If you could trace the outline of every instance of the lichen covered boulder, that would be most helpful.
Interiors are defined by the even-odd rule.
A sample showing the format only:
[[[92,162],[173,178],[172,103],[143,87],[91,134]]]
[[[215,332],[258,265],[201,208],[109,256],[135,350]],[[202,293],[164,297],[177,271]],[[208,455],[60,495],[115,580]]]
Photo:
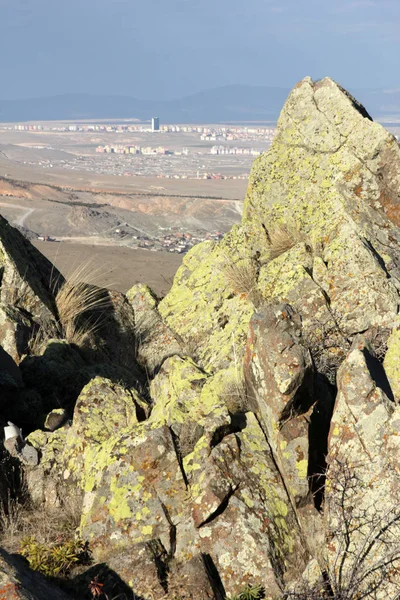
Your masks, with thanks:
[[[384,358],[384,368],[391,387],[391,389],[397,403],[400,403],[400,327],[396,327],[391,334],[387,342],[387,351]]]
[[[193,248],[185,257],[181,266],[176,275],[172,289],[159,305],[159,311],[168,326],[180,336],[187,344],[187,352],[191,352],[205,369],[212,372],[229,367],[235,362],[235,355],[239,361],[242,356],[248,323],[254,310],[254,306],[247,293],[235,293],[233,284],[226,277],[226,265],[238,258],[238,251],[234,248],[245,241],[241,239],[241,232],[234,228],[219,245],[213,242],[204,242]]]
[[[282,110],[272,147],[253,164],[242,221],[219,242],[203,242],[186,254],[169,293],[161,301],[144,285],[134,286],[126,295],[111,293],[110,318],[84,349],[56,339],[44,344],[42,352],[20,361],[24,386],[18,391],[38,393],[46,413],[61,405],[65,419],[55,431],[35,430],[27,442],[39,452],[40,464],[25,469],[33,501],[59,507],[64,497],[76,492],[83,502],[79,533],[90,544],[94,559],[108,565],[139,598],[223,599],[237,595],[246,587],[259,583],[267,600],[295,597],[391,598],[398,589],[400,561],[398,494],[399,490],[399,379],[400,233],[399,229],[400,149],[395,138],[371,119],[365,109],[330,78],[315,83],[308,77],[295,87]],[[32,285],[22,306],[5,291],[0,319],[10,352],[18,363],[32,321],[52,308],[43,289]],[[5,281],[19,281],[14,260]]]
[[[348,350],[348,339],[360,332],[393,327],[399,303],[400,275],[400,237],[395,217],[400,188],[400,152],[396,139],[380,125],[372,121],[365,109],[330,78],[315,83],[307,77],[295,87],[283,108],[271,149],[255,160],[252,170],[241,225],[232,229],[220,243],[204,242],[189,252],[177,274],[172,289],[159,306],[159,310],[168,325],[192,346],[199,345],[197,358],[206,369],[215,370],[229,366],[235,352],[240,361],[244,351],[247,326],[254,309],[251,299],[257,289],[257,303],[283,301],[293,305],[303,320],[304,335],[323,347],[325,362],[341,362]],[[252,280],[242,277],[242,285],[235,285],[241,276],[240,263],[243,259],[251,262]],[[328,339],[329,349],[323,346]]]
[[[126,296],[133,309],[135,317],[135,331],[137,352],[136,356],[139,363],[143,366],[147,373],[153,374],[162,364],[165,359],[176,354],[187,354],[183,340],[168,327],[163,320],[158,310],[158,305],[159,301],[155,294],[147,285],[141,284],[137,284],[128,291]]]
[[[140,422],[145,420],[149,413],[149,405],[139,394],[135,388],[129,388],[102,377],[94,377],[82,390],[75,405],[72,426],[65,419],[65,414],[63,410],[64,425],[55,431],[47,431],[37,430],[30,434],[26,440],[40,452],[41,459],[38,467],[27,472],[27,486],[34,502],[46,504],[50,506],[62,504],[63,496],[74,495],[77,489],[83,492],[84,484],[84,466],[87,453],[91,458],[97,447],[121,430],[131,430]]]
[[[338,376],[338,391],[329,434],[328,463],[325,506],[328,564],[332,583],[338,592],[355,587],[369,598],[368,592],[378,583],[378,591],[374,597],[381,599],[393,597],[398,585],[398,578],[391,575],[400,563],[399,549],[393,543],[400,533],[397,501],[400,483],[399,459],[400,439],[399,432],[400,414],[399,407],[393,403],[393,395],[383,367],[369,352],[363,341],[358,341],[340,368]]]
[[[270,150],[255,161],[250,178],[249,187],[244,209],[243,222],[260,253],[261,260],[268,255],[268,236],[279,225],[294,227],[307,240],[314,257],[321,256],[327,268],[325,275],[321,273],[317,279],[339,324],[349,336],[375,325],[381,327],[393,321],[398,306],[399,250],[399,231],[389,218],[392,214],[387,205],[387,187],[390,186],[390,204],[397,204],[400,191],[400,152],[396,139],[381,126],[373,122],[364,108],[330,78],[314,83],[307,77],[295,87],[288,99],[279,119],[276,137]],[[313,275],[313,265],[307,269]]]

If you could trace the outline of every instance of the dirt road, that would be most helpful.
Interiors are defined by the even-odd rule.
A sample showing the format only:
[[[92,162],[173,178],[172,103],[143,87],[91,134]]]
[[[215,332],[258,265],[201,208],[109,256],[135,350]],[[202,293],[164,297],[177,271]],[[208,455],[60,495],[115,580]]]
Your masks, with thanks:
[[[10,207],[25,211],[23,215],[17,219],[16,219],[11,223],[14,225],[23,226],[25,221],[29,215],[30,216],[35,210],[35,208],[29,208],[25,206],[20,206],[15,204],[5,203],[0,203],[0,206],[6,207]]]

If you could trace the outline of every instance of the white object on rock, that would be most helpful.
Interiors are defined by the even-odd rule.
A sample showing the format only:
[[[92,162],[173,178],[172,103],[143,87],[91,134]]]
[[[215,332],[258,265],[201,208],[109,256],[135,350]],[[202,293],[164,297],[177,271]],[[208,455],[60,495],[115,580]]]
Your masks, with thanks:
[[[8,426],[4,427],[5,440],[7,440],[14,437],[19,437],[22,441],[22,437],[21,430],[15,425],[12,422],[8,421]]]

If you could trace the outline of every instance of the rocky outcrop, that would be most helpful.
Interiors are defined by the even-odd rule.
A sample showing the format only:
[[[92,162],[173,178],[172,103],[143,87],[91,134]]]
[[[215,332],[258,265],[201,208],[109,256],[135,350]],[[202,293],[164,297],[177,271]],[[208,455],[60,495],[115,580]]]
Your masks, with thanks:
[[[3,348],[18,362],[22,355],[28,352],[28,343],[30,339],[40,326],[45,324],[49,328],[56,325],[57,311],[55,303],[55,295],[63,281],[63,277],[48,260],[25,239],[23,235],[9,225],[4,218],[0,216],[0,320],[1,326],[0,341]]]
[[[328,566],[332,583],[338,592],[355,589],[364,593],[378,585],[377,598],[392,598],[398,586],[397,578],[392,578],[390,574],[400,562],[399,549],[392,541],[399,535],[399,514],[396,499],[400,485],[399,470],[399,407],[393,403],[393,393],[383,368],[361,340],[355,345],[340,368],[338,375],[338,391],[329,436],[328,463],[325,512],[328,544]]]
[[[182,340],[169,329],[161,317],[158,308],[159,300],[148,286],[143,284],[137,284],[128,291],[126,296],[128,301],[134,310],[135,318],[135,327],[137,351],[136,358],[148,374],[154,374],[162,364],[165,359],[176,354],[187,354],[188,350]]]
[[[268,600],[305,597],[391,598],[399,585],[400,547],[398,540],[399,451],[398,447],[400,259],[399,201],[400,195],[400,152],[396,139],[371,119],[365,109],[330,78],[314,83],[308,77],[295,87],[282,111],[272,148],[254,162],[242,221],[220,241],[200,243],[186,255],[169,294],[160,301],[146,285],[136,285],[125,295],[109,292],[107,319],[81,346],[59,339],[49,340],[20,360],[32,320],[39,324],[53,308],[52,289],[30,286],[30,308],[15,301],[0,311],[1,335],[13,338],[6,348],[18,364],[7,362],[14,375],[0,383],[25,416],[36,406],[27,443],[38,451],[39,465],[24,465],[31,500],[48,508],[62,507],[65,499],[74,495],[84,503],[78,533],[89,542],[95,561],[106,564],[141,598],[221,599],[239,594],[244,587],[259,584]],[[9,254],[13,256],[11,230],[7,229]],[[3,285],[15,285],[11,274]],[[25,258],[36,265],[36,254]],[[6,415],[9,399],[1,407]]]
[[[387,342],[387,350],[384,357],[384,368],[391,387],[392,392],[396,403],[400,404],[400,363],[399,359],[400,353],[400,329],[397,325],[393,330]]]

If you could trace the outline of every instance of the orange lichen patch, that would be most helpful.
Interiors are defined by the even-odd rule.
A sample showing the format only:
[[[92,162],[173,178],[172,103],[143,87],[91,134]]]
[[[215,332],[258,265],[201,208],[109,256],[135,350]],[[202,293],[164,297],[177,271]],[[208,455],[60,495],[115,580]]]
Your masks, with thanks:
[[[355,178],[355,177],[359,177],[360,173],[360,167],[358,164],[351,169],[346,172],[343,177],[346,182],[348,182]]]
[[[13,599],[17,600],[21,597],[19,593],[20,587],[18,584],[13,583],[9,583],[0,588],[0,600],[13,600]]]
[[[380,196],[379,201],[384,208],[385,212],[389,218],[395,225],[400,226],[400,204],[398,201],[394,201],[390,198],[388,194],[383,191]]]
[[[361,183],[354,188],[354,192],[357,197],[361,197],[361,196],[363,189]]]
[[[400,205],[390,205],[392,206],[388,207],[386,213],[390,220],[396,224],[398,226],[400,226]]]

